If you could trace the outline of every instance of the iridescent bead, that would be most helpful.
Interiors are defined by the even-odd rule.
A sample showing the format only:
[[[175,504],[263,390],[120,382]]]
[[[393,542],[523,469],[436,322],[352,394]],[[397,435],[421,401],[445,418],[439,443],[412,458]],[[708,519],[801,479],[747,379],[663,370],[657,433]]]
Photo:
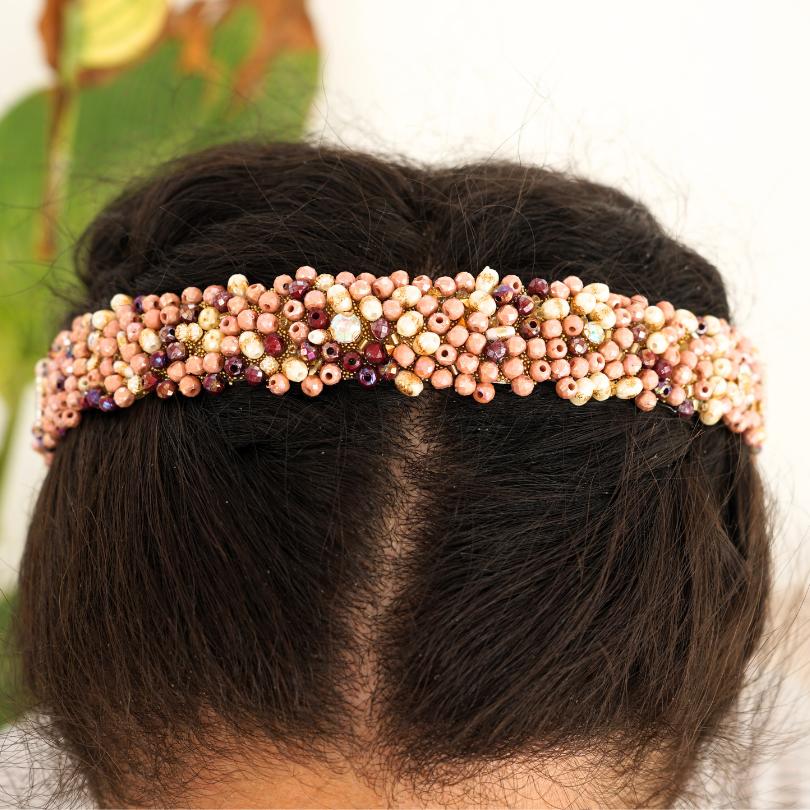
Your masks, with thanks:
[[[330,330],[335,340],[341,344],[354,342],[360,337],[362,329],[362,324],[360,318],[354,314],[349,315],[341,313],[337,313],[332,319],[330,325]]]
[[[312,309],[307,311],[307,322],[310,328],[315,329],[325,329],[329,323],[329,317],[325,310],[321,309]]]
[[[495,340],[487,343],[484,349],[484,354],[486,358],[494,362],[499,363],[507,355],[507,348],[505,343],[500,340]]]
[[[361,385],[367,388],[376,385],[379,379],[376,369],[371,366],[362,366],[357,373],[357,378]]]
[[[167,344],[176,340],[176,326],[167,325],[162,327],[158,332],[161,341],[165,344]]]
[[[501,284],[492,291],[492,295],[498,305],[508,304],[515,297],[515,293],[511,286]]]
[[[161,350],[150,354],[149,361],[151,368],[162,369],[166,366],[168,361],[166,352]]]
[[[578,356],[584,356],[588,349],[588,345],[585,339],[581,335],[570,339],[568,342],[569,349],[572,354]]]
[[[669,378],[673,370],[672,365],[667,361],[663,359],[658,359],[652,367],[660,379]]]
[[[369,325],[370,332],[376,339],[381,341],[389,336],[391,329],[390,323],[383,318],[378,318]]]
[[[343,369],[348,372],[356,372],[360,367],[362,363],[362,356],[356,351],[348,351],[340,359],[340,364]]]
[[[180,342],[176,342],[167,344],[165,351],[166,356],[170,362],[181,360],[185,360],[188,356],[188,350],[184,343]]]
[[[166,379],[159,382],[155,388],[155,392],[158,397],[162,399],[167,399],[173,396],[177,389],[177,385],[174,381]]]
[[[526,295],[520,295],[513,300],[513,304],[520,316],[529,316],[534,310],[534,302],[532,298]]]
[[[151,371],[147,371],[142,376],[142,384],[143,390],[147,392],[152,390],[162,380],[158,375]]]
[[[243,358],[238,356],[232,356],[227,359],[224,364],[224,370],[227,375],[232,378],[236,377],[242,374],[245,368],[245,362]]]
[[[303,301],[304,297],[311,286],[306,280],[300,279],[296,279],[289,284],[288,291],[288,296],[293,299],[299,301]]]
[[[330,340],[322,344],[321,349],[321,354],[324,359],[328,361],[333,361],[338,359],[341,354],[341,346],[335,341]]]
[[[216,373],[212,373],[207,375],[203,378],[202,385],[205,390],[212,394],[221,394],[226,385],[223,375]]]
[[[99,399],[98,408],[105,412],[111,412],[117,408],[113,395],[102,395]],[[169,384],[174,385],[173,382]]]
[[[527,286],[527,290],[529,294],[543,297],[548,295],[549,289],[548,282],[544,279],[535,277],[537,278],[532,278]]]
[[[307,362],[312,362],[317,359],[320,354],[319,348],[307,340],[303,340],[299,346],[298,353],[303,360]]]
[[[285,345],[283,338],[276,333],[271,333],[265,336],[263,343],[265,353],[273,357],[279,357],[284,353]]]

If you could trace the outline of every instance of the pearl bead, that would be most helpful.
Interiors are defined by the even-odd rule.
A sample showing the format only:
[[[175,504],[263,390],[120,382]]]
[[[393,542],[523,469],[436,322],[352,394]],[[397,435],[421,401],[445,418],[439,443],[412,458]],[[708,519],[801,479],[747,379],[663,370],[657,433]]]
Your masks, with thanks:
[[[475,280],[475,287],[476,291],[481,291],[487,293],[491,293],[499,283],[499,274],[492,268],[487,266],[479,273]]]
[[[541,314],[545,320],[556,320],[560,321],[568,315],[570,311],[570,306],[566,299],[550,298],[543,302],[540,308]]]
[[[401,370],[397,374],[394,380],[396,386],[399,391],[405,395],[411,397],[415,397],[422,393],[424,387],[424,383],[415,373],[405,370]]]
[[[239,337],[239,345],[242,352],[248,359],[259,359],[264,353],[263,341],[255,332],[249,331],[245,331]]]
[[[477,289],[470,294],[469,299],[469,305],[474,311],[478,312],[487,317],[491,316],[495,313],[497,306],[495,299],[487,292]]]
[[[307,377],[308,369],[306,363],[298,358],[290,357],[283,361],[282,368],[283,373],[289,381],[301,383]]]
[[[674,314],[674,319],[677,323],[681,324],[687,333],[692,333],[696,331],[698,327],[698,319],[692,312],[686,309],[677,309]]]
[[[642,381],[637,377],[621,377],[616,383],[616,396],[620,399],[633,399],[640,394],[643,389]]]
[[[339,313],[351,311],[352,307],[352,300],[347,288],[340,284],[336,284],[327,290],[326,296],[328,304],[334,311]]]
[[[399,317],[396,323],[396,330],[398,334],[404,337],[412,337],[418,333],[422,328],[424,324],[424,317],[418,312],[414,310],[409,310]]]
[[[593,387],[592,397],[598,401],[603,401],[610,397],[611,389],[611,382],[608,376],[601,372],[595,372],[588,377]]]
[[[362,316],[369,322],[375,321],[382,317],[383,311],[383,307],[381,302],[376,296],[368,295],[361,299],[359,303],[359,309]]]
[[[437,351],[441,343],[441,339],[439,335],[433,332],[425,331],[417,335],[412,344],[413,349],[417,354],[424,355],[430,355]]]

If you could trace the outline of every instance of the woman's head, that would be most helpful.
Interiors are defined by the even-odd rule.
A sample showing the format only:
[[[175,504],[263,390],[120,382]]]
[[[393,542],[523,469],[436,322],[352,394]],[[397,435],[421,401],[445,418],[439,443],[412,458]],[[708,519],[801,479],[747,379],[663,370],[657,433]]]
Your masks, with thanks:
[[[118,415],[89,413],[57,450],[34,515],[22,571],[19,631],[28,686],[95,793],[109,801],[164,801],[180,796],[194,763],[267,748],[293,760],[341,755],[367,777],[423,795],[459,782],[498,789],[486,776],[516,763],[550,774],[574,758],[592,763],[593,785],[644,800],[667,800],[683,788],[705,746],[720,733],[741,692],[748,661],[760,637],[769,580],[769,553],[761,487],[749,450],[737,433],[680,419],[661,407],[647,413],[614,399],[575,409],[542,384],[528,397],[498,396],[486,406],[430,386],[414,400],[383,384],[370,391],[346,382],[313,399],[295,389],[280,397],[240,384],[218,397],[146,399]],[[275,276],[307,263],[323,273],[448,275],[489,265],[523,279],[579,277],[702,313],[729,316],[720,275],[706,261],[665,234],[646,209],[616,190],[546,170],[496,162],[432,170],[306,145],[234,144],[185,158],[132,188],[99,216],[78,247],[77,262],[87,293],[80,310],[99,308],[115,293],[149,294],[220,283],[236,272],[269,286]]]

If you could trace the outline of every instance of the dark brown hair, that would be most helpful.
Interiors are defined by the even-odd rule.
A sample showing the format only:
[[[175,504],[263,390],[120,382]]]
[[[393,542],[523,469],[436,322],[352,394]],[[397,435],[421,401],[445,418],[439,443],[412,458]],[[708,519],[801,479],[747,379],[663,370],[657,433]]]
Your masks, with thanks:
[[[220,750],[227,730],[304,757],[331,749],[372,752],[389,774],[426,790],[515,757],[540,762],[593,750],[632,779],[649,766],[650,800],[670,801],[686,784],[702,752],[737,706],[749,660],[760,639],[769,585],[769,541],[761,484],[749,450],[730,430],[681,420],[663,406],[646,413],[615,399],[575,409],[542,385],[527,399],[500,392],[488,406],[430,387],[412,401],[384,383],[369,391],[345,382],[310,400],[295,389],[281,398],[238,384],[219,397],[151,399],[115,415],[90,413],[57,451],[35,509],[22,568],[18,632],[27,687],[95,795],[111,803],[171,800],[195,751]],[[491,162],[444,169],[416,167],[349,152],[303,145],[240,143],[180,159],[129,190],[99,216],[80,243],[76,258],[87,291],[82,310],[104,306],[113,293],[159,293],[223,282],[236,271],[262,284],[305,263],[323,272],[452,274],[491,265],[503,274],[558,279],[570,274],[704,313],[729,317],[724,285],[714,266],[667,235],[644,207],[615,189],[540,168]]]

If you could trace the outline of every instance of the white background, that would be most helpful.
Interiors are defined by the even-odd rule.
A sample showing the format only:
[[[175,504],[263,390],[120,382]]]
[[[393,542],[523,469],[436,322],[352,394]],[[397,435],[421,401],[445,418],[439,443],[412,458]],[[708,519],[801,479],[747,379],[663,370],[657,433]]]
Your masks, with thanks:
[[[804,419],[810,405],[810,358],[805,337],[810,319],[807,251],[810,126],[808,106],[810,3],[798,2],[578,2],[509,2],[489,0],[313,0],[310,6],[323,54],[323,86],[311,119],[313,137],[437,162],[489,156],[572,169],[617,185],[648,203],[670,230],[718,264],[730,285],[737,318],[760,344],[769,364],[769,441],[761,460],[778,502],[778,569],[781,585],[804,586],[809,574],[810,431]],[[40,0],[2,0],[0,7],[0,109],[47,78],[34,28]],[[26,449],[27,435],[19,434],[14,476],[0,503],[0,582],[13,576],[24,528],[24,505],[30,504],[39,468]]]

